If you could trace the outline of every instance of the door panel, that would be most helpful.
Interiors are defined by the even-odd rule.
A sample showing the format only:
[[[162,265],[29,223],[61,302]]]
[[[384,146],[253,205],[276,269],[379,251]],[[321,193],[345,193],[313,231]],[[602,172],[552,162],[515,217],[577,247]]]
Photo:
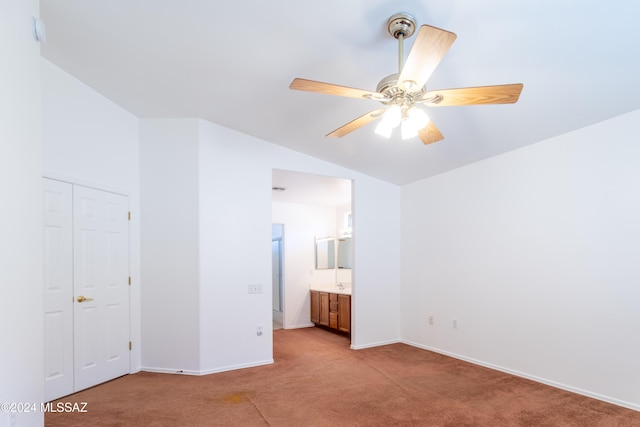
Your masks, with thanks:
[[[124,196],[78,186],[74,186],[74,261],[76,268],[74,277],[75,349],[75,387],[77,391],[125,374],[129,372],[129,346],[128,231],[128,199]],[[87,299],[79,301],[83,297]]]
[[[43,179],[44,239],[44,355],[45,382],[44,391],[45,401],[73,393],[73,312],[72,308],[73,288],[72,211],[72,184]]]

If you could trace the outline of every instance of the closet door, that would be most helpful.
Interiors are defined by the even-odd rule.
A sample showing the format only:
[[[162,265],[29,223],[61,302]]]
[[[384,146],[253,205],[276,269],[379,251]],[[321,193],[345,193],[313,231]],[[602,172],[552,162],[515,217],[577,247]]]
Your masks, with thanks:
[[[79,186],[73,186],[74,247],[74,339],[75,391],[81,390],[125,374],[129,373],[129,298],[128,279],[129,275],[128,232],[128,197]]]
[[[45,402],[74,392],[73,333],[73,265],[72,232],[72,184],[47,179],[43,179],[44,239],[44,336]]]
[[[129,373],[129,310],[128,197],[43,178],[44,198],[44,306],[45,400],[50,401]]]

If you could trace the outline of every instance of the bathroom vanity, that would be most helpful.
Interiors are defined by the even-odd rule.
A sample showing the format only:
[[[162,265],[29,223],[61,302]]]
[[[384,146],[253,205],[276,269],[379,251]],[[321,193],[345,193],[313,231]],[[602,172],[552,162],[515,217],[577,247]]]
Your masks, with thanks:
[[[351,330],[351,290],[335,288],[328,289],[319,287],[310,289],[310,307],[311,321],[317,326],[321,326],[325,327],[349,334]]]

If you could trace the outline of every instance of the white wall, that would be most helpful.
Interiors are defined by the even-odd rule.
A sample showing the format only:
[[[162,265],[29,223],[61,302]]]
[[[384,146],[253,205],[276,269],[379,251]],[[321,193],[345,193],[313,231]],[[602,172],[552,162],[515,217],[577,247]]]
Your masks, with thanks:
[[[273,359],[271,334],[272,322],[271,259],[271,224],[270,215],[271,197],[271,170],[268,165],[269,144],[204,121],[199,121],[200,143],[199,166],[200,187],[201,301],[201,370],[205,373],[271,363]],[[248,284],[260,284],[263,290],[261,294],[248,294]],[[264,332],[258,337],[256,327],[261,326]]]
[[[198,169],[198,119],[159,120],[141,119],[140,132],[141,233],[142,317],[142,342],[143,348],[142,369],[150,371],[200,373],[199,345],[199,280]]]
[[[640,110],[404,187],[402,193],[402,270],[403,274],[402,313],[403,338],[408,342],[484,364],[640,410],[640,342],[638,338],[640,289],[640,190]],[[435,325],[428,325],[428,315],[434,316]],[[454,317],[459,323],[458,329],[451,328]]]
[[[39,3],[34,0],[8,0],[0,2],[0,196],[3,205],[0,211],[0,270],[1,274],[0,327],[2,338],[0,357],[0,402],[41,402],[43,398],[43,297],[42,242],[41,131],[41,91],[39,61],[39,45],[32,36],[32,16],[39,16]],[[16,413],[0,412],[0,426],[11,426],[13,421],[20,426],[35,426],[43,424],[43,416],[40,412]]]
[[[284,329],[314,326],[310,319],[310,306],[309,287],[311,283],[334,283],[336,279],[336,270],[316,270],[314,240],[318,236],[335,236],[336,224],[336,207],[292,203],[272,202],[272,222],[284,224],[283,254],[284,304],[284,320],[283,325]]]
[[[401,260],[400,253],[394,249],[401,246],[401,194],[397,187],[372,178],[354,179],[354,186],[352,203],[353,211],[353,243],[354,257],[352,275],[353,279],[352,288],[352,317],[357,320],[352,322],[352,348],[362,348],[394,342],[400,334],[400,286],[397,278],[400,273]]]
[[[129,207],[133,215],[129,227],[130,273],[132,280],[130,291],[131,317],[131,338],[133,345],[131,356],[131,372],[139,370],[140,364],[140,240],[139,137],[139,120],[134,116],[45,59],[41,59],[42,82],[43,176],[126,195],[129,199]]]
[[[353,317],[358,331],[354,337],[365,345],[399,340],[399,279],[400,189],[395,186],[211,123],[201,121],[200,133],[199,171],[200,175],[201,371],[207,372],[268,363],[272,357],[271,318],[271,235],[272,213],[271,203],[272,169],[282,169],[352,179],[359,185],[360,191],[355,207],[359,211],[358,223],[362,231],[359,235],[365,243],[356,249],[356,262],[362,274],[357,297],[367,301]],[[248,295],[247,286],[254,283],[263,284],[263,294]],[[388,319],[379,321],[379,309],[382,305],[387,308]],[[255,336],[256,325],[264,326],[265,336]],[[377,241],[381,245],[368,245],[366,240]]]

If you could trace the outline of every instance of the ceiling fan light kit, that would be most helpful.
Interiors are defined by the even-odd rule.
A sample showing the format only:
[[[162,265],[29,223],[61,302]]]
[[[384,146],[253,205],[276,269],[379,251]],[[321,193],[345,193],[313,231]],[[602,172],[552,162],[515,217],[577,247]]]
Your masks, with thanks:
[[[328,137],[341,137],[379,118],[382,118],[375,130],[376,134],[389,138],[395,128],[400,127],[402,139],[408,139],[418,136],[425,145],[444,139],[443,136],[420,105],[427,107],[514,103],[518,101],[523,85],[519,83],[513,84],[427,91],[425,84],[433,72],[457,37],[454,33],[427,25],[421,26],[405,63],[404,61],[403,46],[404,39],[412,36],[416,29],[415,19],[408,13],[397,13],[390,17],[387,23],[387,29],[390,35],[398,40],[398,72],[385,77],[379,82],[375,92],[327,83],[297,78],[289,85],[290,89],[348,97],[374,100],[382,103],[385,107],[368,112],[326,135]]]

